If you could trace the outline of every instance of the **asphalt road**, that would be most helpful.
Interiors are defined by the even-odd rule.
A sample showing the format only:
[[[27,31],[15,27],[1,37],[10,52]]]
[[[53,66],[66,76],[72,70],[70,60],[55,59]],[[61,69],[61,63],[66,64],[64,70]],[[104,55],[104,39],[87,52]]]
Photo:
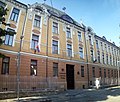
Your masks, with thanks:
[[[82,90],[70,90],[65,92],[58,95],[47,96],[53,101],[51,102],[120,102],[120,87],[112,87],[114,88],[110,88],[95,90],[96,89]]]
[[[97,89],[92,89],[76,90],[68,90],[58,94],[46,96],[39,97],[41,96],[33,97],[22,98],[21,97],[20,102],[120,102],[120,86],[116,86],[118,87],[114,87],[102,89],[96,90]],[[17,99],[9,99],[7,100],[0,100],[0,102],[17,102]]]

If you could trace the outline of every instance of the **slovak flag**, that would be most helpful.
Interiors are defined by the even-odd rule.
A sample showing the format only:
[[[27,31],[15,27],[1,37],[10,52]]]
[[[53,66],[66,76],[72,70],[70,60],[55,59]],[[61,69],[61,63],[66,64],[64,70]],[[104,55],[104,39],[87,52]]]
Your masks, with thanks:
[[[37,44],[36,48],[39,53],[40,51],[39,46]]]
[[[38,53],[39,52],[40,52],[39,46],[38,44],[35,48],[35,54],[37,50]]]

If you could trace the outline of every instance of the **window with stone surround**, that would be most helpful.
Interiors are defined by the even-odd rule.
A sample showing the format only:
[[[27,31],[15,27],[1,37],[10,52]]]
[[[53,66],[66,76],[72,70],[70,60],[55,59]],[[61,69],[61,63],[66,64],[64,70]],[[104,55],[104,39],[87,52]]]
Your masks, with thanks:
[[[81,66],[81,77],[84,77],[84,66]]]
[[[30,68],[31,72],[30,75],[35,76],[37,76],[37,60],[31,60],[31,63]]]
[[[53,33],[58,34],[58,23],[54,22],[53,23],[53,30],[52,28],[53,32]]]
[[[53,66],[53,77],[58,77],[58,63],[55,63],[54,61]]]
[[[34,26],[40,28],[41,18],[40,16],[36,15],[35,14],[34,22]]]
[[[52,42],[52,53],[54,54],[58,54],[58,41],[54,40]]]
[[[19,15],[20,10],[16,8],[13,8],[10,18],[10,20],[17,22]]]
[[[1,74],[9,74],[9,69],[10,57],[4,57],[2,61],[2,69]]]
[[[9,28],[6,30],[8,31],[6,35],[5,36],[5,40],[4,44],[7,45],[12,46],[13,45],[14,35],[12,35],[8,32],[14,32],[14,30]]]

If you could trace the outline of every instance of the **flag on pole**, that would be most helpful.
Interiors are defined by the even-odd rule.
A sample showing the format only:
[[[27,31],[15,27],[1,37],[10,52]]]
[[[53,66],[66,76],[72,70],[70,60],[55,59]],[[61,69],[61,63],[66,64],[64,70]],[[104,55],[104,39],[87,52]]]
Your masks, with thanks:
[[[36,52],[40,52],[39,45],[37,45],[34,50],[34,54],[36,54]]]
[[[39,46],[37,44],[36,49],[39,53],[40,51]]]

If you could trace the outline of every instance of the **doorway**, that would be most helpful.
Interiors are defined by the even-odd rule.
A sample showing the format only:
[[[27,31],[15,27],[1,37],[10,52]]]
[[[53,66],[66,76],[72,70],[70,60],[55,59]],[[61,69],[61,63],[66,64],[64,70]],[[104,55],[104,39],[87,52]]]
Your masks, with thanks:
[[[74,89],[74,65],[72,65],[66,64],[66,77],[67,85],[67,89]]]

